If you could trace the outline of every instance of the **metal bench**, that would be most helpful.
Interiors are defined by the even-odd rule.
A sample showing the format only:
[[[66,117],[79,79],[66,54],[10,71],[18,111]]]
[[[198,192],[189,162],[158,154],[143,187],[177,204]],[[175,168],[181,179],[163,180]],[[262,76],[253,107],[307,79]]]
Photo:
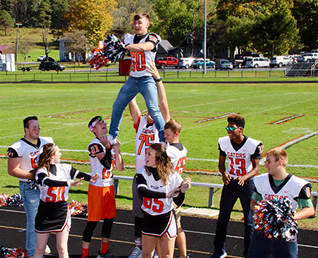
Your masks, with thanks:
[[[196,182],[191,182],[192,186],[204,187],[208,187],[209,189],[209,194],[208,207],[212,207],[214,206],[213,202],[213,198],[215,191],[216,193],[219,189],[223,188],[223,184],[204,183]],[[133,177],[127,176],[120,176],[114,175],[113,179],[114,181],[115,195],[119,194],[119,180],[128,180],[132,181],[133,179]],[[313,200],[312,198],[313,205],[315,209],[315,215],[312,217],[315,217],[317,212],[317,202],[318,192],[311,192]],[[218,188],[215,190],[213,189]]]

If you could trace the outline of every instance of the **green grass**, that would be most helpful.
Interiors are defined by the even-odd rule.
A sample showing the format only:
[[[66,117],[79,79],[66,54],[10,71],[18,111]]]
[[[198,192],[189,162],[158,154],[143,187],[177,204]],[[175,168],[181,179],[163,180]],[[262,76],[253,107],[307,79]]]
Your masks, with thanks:
[[[218,157],[217,138],[226,135],[226,115],[230,113],[240,113],[246,118],[246,125],[244,134],[262,141],[265,147],[265,151],[303,135],[317,132],[318,84],[213,84],[202,84],[186,83],[173,84],[165,83],[172,118],[182,123],[181,142],[188,148],[187,170],[204,171],[217,171],[217,161]],[[122,84],[89,84],[85,83],[63,84],[29,84],[0,84],[1,96],[0,108],[1,112],[0,119],[1,123],[0,132],[0,154],[5,155],[7,147],[23,136],[22,119],[30,115],[37,115],[41,123],[41,136],[51,136],[62,150],[64,159],[88,160],[87,147],[93,136],[87,128],[87,124],[91,117],[100,114],[109,123],[113,103]],[[318,136],[316,135],[290,146],[287,150],[289,154],[289,164],[298,166],[288,167],[289,172],[301,177],[318,177],[318,167],[316,155],[318,147]],[[124,113],[119,135],[119,139],[122,143],[121,149],[125,164],[134,164],[134,145],[135,133],[128,109]],[[208,203],[208,188],[193,187],[186,195],[185,207],[197,207],[206,208]],[[4,157],[0,162],[0,191],[7,194],[19,193],[17,180],[7,174],[6,161]],[[131,208],[131,181],[120,181],[120,194],[117,198],[118,207],[125,208]],[[196,182],[202,182],[221,183],[221,177],[210,174],[202,174],[192,173],[188,175]],[[69,200],[73,199],[85,203],[86,199],[87,183],[80,187],[72,189]],[[301,226],[317,229],[317,218],[299,222]],[[297,114],[303,114],[303,116],[280,124],[268,124],[271,122]],[[121,172],[115,171],[115,174],[133,176],[134,169],[126,169]],[[87,165],[74,164],[74,166],[84,172],[89,172],[91,168]],[[215,194],[214,209],[218,209],[220,194],[220,190]],[[146,109],[143,98],[139,95],[137,100],[142,110]],[[233,219],[241,220],[242,213],[234,212]],[[241,210],[239,201],[234,208],[237,212]],[[312,183],[314,191],[318,191],[318,183]],[[267,171],[261,165],[261,174]],[[310,164],[314,167],[304,167]]]

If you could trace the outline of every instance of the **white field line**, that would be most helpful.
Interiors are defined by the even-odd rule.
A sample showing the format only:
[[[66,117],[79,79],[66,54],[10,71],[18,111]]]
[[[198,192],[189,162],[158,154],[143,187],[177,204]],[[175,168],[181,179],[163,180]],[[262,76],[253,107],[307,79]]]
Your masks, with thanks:
[[[187,157],[187,160],[201,161],[212,162],[218,162],[218,159],[209,159],[195,158]],[[300,167],[307,168],[305,167],[314,168],[318,168],[318,165],[302,165],[298,164],[292,165],[294,164],[289,164],[286,166],[295,167]],[[65,149],[61,149],[62,152],[81,152],[88,153],[88,150],[77,150]],[[120,154],[127,156],[135,156],[135,153],[129,153],[123,152]],[[89,161],[85,162],[79,161],[75,163],[89,163]],[[0,146],[0,148],[7,148],[10,146]],[[264,161],[263,165],[265,162],[265,158],[264,158],[259,162],[261,163],[263,159]],[[318,134],[318,132],[315,133]],[[298,140],[302,138],[297,139]],[[294,144],[296,143],[295,141]]]

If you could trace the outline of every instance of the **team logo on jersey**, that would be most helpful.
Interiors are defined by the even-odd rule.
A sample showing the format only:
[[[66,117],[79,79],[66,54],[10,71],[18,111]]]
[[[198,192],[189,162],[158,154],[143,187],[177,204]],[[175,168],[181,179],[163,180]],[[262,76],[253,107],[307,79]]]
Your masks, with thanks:
[[[157,37],[153,35],[149,35],[149,40],[155,42],[153,43],[157,43],[158,42],[158,38]]]

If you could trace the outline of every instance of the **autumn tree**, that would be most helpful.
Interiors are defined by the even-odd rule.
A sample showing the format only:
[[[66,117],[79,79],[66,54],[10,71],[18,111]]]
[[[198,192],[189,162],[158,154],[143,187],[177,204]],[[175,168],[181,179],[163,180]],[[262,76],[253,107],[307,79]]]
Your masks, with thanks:
[[[65,32],[64,35],[68,40],[67,44],[67,48],[77,56],[78,66],[80,65],[80,57],[81,53],[85,52],[89,49],[88,45],[88,41],[85,35],[87,31],[75,30],[71,32]]]
[[[69,22],[69,30],[83,30],[87,31],[86,37],[92,42],[97,42],[105,38],[105,34],[109,31],[113,24],[112,16],[112,12],[116,9],[118,3],[114,0],[70,0],[69,3],[70,6],[69,11],[66,15],[66,17]]]
[[[156,23],[157,19],[156,15],[153,9],[153,4],[146,0],[122,0],[118,1],[118,5],[116,10],[112,13],[113,19],[113,25],[111,29],[116,35],[120,37],[127,33],[134,33],[133,26],[133,18],[137,13],[141,13],[143,12],[149,14],[151,24]]]
[[[6,10],[2,10],[1,12],[0,10],[0,27],[2,27],[3,28],[5,32],[5,36],[7,36],[7,29],[10,28],[14,27],[14,20],[11,16]]]

